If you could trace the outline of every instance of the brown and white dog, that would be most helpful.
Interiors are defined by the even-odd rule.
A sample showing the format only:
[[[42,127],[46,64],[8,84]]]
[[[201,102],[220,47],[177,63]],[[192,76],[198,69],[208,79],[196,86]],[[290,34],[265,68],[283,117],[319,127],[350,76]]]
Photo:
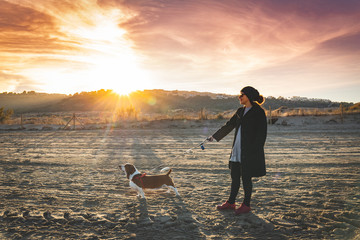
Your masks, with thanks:
[[[144,173],[145,174],[142,174],[137,170],[135,166],[129,163],[124,164],[126,165],[120,165],[119,167],[126,175],[129,180],[129,184],[131,188],[132,188],[138,192],[138,196],[145,198],[144,192],[143,189],[157,189],[165,186],[171,189],[175,192],[178,197],[180,195],[179,194],[174,184],[172,178],[168,175],[172,172],[170,168],[167,173],[162,175],[156,175],[148,176]]]

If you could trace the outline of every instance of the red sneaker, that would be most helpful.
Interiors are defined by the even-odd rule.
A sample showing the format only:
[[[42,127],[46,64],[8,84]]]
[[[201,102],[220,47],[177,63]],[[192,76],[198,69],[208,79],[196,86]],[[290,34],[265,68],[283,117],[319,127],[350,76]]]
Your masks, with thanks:
[[[231,204],[227,201],[221,205],[218,205],[217,208],[219,210],[226,210],[228,209],[235,210],[236,205],[235,204]]]
[[[251,210],[251,208],[247,206],[246,206],[243,202],[239,208],[235,210],[235,215],[243,214],[245,213],[249,213]]]

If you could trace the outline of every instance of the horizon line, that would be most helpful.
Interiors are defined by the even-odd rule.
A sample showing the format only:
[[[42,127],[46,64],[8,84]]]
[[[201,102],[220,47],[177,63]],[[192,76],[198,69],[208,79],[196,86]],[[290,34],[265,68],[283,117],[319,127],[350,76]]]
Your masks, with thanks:
[[[222,95],[234,97],[238,95],[238,94],[219,93],[206,91],[202,92],[203,91],[191,90],[181,90],[177,89],[173,90],[163,89],[148,89],[138,90],[132,91],[127,94],[120,94],[115,91],[116,90],[110,89],[97,89],[99,90],[95,90],[76,92],[72,93],[44,92],[32,90],[25,90],[21,92],[10,92],[4,91],[6,92],[1,92],[0,94],[22,94],[26,93],[26,94],[30,93],[41,94],[45,94],[64,95],[69,96],[77,94],[94,92],[105,91],[111,91],[116,94],[120,96],[128,96],[132,94],[133,93],[145,91],[158,91],[177,92],[175,91],[183,92],[187,92],[191,93],[192,92],[205,94]],[[350,103],[355,104],[360,102],[344,101],[334,101],[330,99],[318,98],[313,98],[298,96],[285,97],[281,96],[275,97],[277,96],[264,96],[266,100],[266,98],[273,98],[278,99],[282,98],[285,99],[290,100],[294,98],[297,98],[309,100],[316,100],[329,101],[335,103]]]

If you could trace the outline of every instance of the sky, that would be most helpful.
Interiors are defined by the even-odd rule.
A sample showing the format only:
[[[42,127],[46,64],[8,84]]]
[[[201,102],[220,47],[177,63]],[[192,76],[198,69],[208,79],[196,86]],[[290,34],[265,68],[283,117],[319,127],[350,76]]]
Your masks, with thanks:
[[[0,0],[0,92],[17,92],[30,91],[71,94],[77,92],[110,89],[125,95],[131,91],[149,89],[183,90],[231,94],[238,94],[244,86],[254,86],[263,96],[286,97],[297,96],[355,103],[360,101],[360,0],[313,0],[309,1],[289,0],[105,0]]]

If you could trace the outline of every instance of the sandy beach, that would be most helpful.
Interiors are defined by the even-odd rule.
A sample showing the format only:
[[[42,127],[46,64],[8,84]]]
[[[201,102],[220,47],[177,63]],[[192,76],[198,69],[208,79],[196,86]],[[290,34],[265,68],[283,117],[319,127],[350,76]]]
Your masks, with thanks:
[[[279,119],[275,125],[269,125],[266,146],[267,176],[255,179],[251,213],[236,217],[232,211],[218,212],[215,207],[227,199],[230,188],[230,177],[227,163],[231,148],[233,132],[219,143],[205,143],[205,150],[196,147],[191,153],[185,152],[201,142],[221,126],[227,120],[189,121],[163,121],[142,123],[126,128],[103,127],[99,129],[70,130],[57,130],[58,126],[26,126],[25,130],[18,130],[17,126],[0,126],[0,162],[2,173],[0,180],[1,194],[0,211],[0,239],[7,239],[360,239],[360,115],[348,115],[342,124],[335,116],[315,117],[291,117]],[[126,162],[133,163],[139,171],[157,175],[164,166],[172,168],[171,175],[181,196],[177,197],[166,189],[145,192],[146,199],[139,199],[134,191],[129,188],[129,182],[118,169],[118,165]],[[241,188],[237,203],[241,204],[243,193]]]

